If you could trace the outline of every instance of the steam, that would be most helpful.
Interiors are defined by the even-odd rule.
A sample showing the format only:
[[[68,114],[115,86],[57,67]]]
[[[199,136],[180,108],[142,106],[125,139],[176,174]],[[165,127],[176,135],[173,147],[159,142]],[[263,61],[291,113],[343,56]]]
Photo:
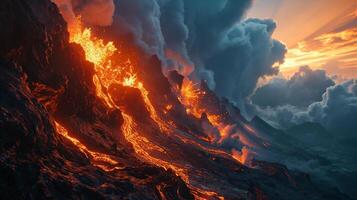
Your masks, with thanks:
[[[113,16],[115,8],[113,0],[52,0],[58,7],[61,13],[67,22],[68,24],[72,24],[76,20],[76,16],[81,16],[81,21],[87,25],[91,26],[95,25],[100,26],[108,26],[112,24],[113,20]]]

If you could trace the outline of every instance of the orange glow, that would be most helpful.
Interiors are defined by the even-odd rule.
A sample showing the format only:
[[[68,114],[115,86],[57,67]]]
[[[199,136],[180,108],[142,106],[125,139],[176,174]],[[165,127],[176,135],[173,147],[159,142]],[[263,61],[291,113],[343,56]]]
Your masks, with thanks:
[[[123,84],[124,86],[128,86],[133,87],[135,85],[136,79],[136,74],[133,74],[127,77],[124,77]]]
[[[111,84],[116,83],[121,84],[125,86],[137,88],[140,90],[144,100],[153,120],[158,124],[161,130],[165,130],[167,126],[165,124],[159,117],[157,113],[149,99],[147,90],[146,90],[141,82],[139,82],[136,75],[133,71],[133,67],[130,60],[127,60],[125,66],[122,66],[113,64],[112,58],[116,53],[120,53],[111,41],[105,43],[103,39],[100,39],[92,36],[91,30],[87,28],[83,28],[79,17],[76,22],[69,25],[70,41],[81,45],[85,53],[86,59],[94,64],[96,73],[93,79],[94,85],[95,83],[97,96],[104,100],[105,103],[110,107],[115,107],[114,103],[111,100],[110,96],[103,91],[104,88],[108,88]]]
[[[135,152],[139,157],[141,159],[152,164],[162,167],[166,170],[170,169],[174,171],[176,175],[182,178],[182,179],[192,191],[192,192],[196,199],[225,199],[217,193],[213,191],[208,191],[207,189],[203,189],[192,184],[190,180],[189,171],[190,170],[188,166],[180,162],[174,161],[168,161],[164,159],[152,155],[155,154],[161,153],[161,156],[166,156],[170,157],[164,149],[157,145],[153,143],[140,133],[140,128],[130,116],[124,113],[123,114],[124,122],[122,128],[125,137],[133,146]],[[214,155],[218,155],[229,159],[233,157],[225,151],[217,148],[208,147],[205,145],[197,142],[191,138],[189,139],[180,134],[175,134],[173,131],[171,137],[177,136],[182,141],[200,148]]]
[[[95,64],[98,67],[105,67],[105,64],[109,64],[109,62],[108,58],[113,55],[115,51],[117,51],[116,47],[114,46],[112,42],[108,42],[107,44],[104,44],[104,41],[100,39],[92,38],[91,29],[87,28],[86,28],[82,31],[77,31],[77,29],[72,30],[70,33],[70,42],[74,42],[75,43],[80,44],[85,51],[86,59],[91,62]]]
[[[337,26],[344,24],[352,19],[349,17],[345,17],[346,14],[350,14],[350,12],[356,12],[356,0],[314,0],[310,1],[288,0],[279,1],[271,0],[255,0],[252,7],[248,12],[248,18],[258,18],[263,19],[270,18],[277,22],[277,28],[274,33],[274,37],[287,44],[289,48],[293,47],[298,42],[322,30],[328,32],[337,28]]]
[[[340,32],[323,34],[312,39],[302,41],[298,43],[297,47],[288,50],[284,64],[280,66],[282,73],[288,76],[292,75],[293,73],[297,71],[299,67],[303,66],[308,65],[312,68],[325,68],[330,73],[336,74],[341,74],[348,77],[357,77],[357,28],[354,28],[346,30]],[[342,72],[349,69],[354,69],[355,73],[351,73],[347,74]],[[335,64],[340,66],[332,66],[329,68],[328,63],[337,63]]]
[[[181,89],[178,93],[179,99],[182,104],[186,107],[186,113],[191,114],[197,118],[201,118],[202,113],[206,113],[208,119],[211,124],[219,131],[220,137],[218,138],[210,138],[209,141],[214,141],[218,144],[222,144],[226,140],[231,137],[238,134],[240,142],[246,146],[253,147],[255,146],[243,135],[238,133],[234,133],[234,129],[236,128],[236,124],[229,124],[224,121],[221,115],[208,112],[204,105],[201,105],[201,99],[205,94],[205,92],[201,91],[198,84],[193,83],[192,81],[185,78],[182,85]],[[241,153],[236,150],[232,150],[232,157],[236,160],[243,164],[249,165],[249,160],[252,159],[252,156],[246,156],[251,154],[248,149],[244,146]],[[257,134],[250,126],[246,126],[249,132],[255,135]],[[207,133],[208,137],[212,137],[212,134]],[[241,157],[237,156],[241,154]]]
[[[170,111],[171,110],[173,106],[170,104],[168,105],[166,105],[165,108],[164,113],[167,114],[169,110]]]
[[[172,105],[166,105],[165,108],[167,110],[171,110],[172,109]]]
[[[85,52],[86,59],[94,64],[96,73],[93,79],[95,85],[97,90],[97,95],[105,101],[108,106],[113,107],[117,106],[111,101],[110,95],[103,92],[103,87],[108,88],[111,84],[116,83],[122,84],[122,85],[136,88],[140,90],[147,108],[149,110],[151,117],[159,126],[161,130],[166,130],[167,126],[160,118],[157,113],[148,96],[148,91],[144,87],[142,83],[138,81],[136,74],[133,71],[133,67],[130,60],[126,60],[126,66],[113,65],[112,56],[117,53],[117,49],[114,45],[112,41],[105,44],[103,40],[93,37],[90,29],[82,27],[80,20],[78,17],[76,23],[72,23],[72,24],[69,28],[70,37],[70,41],[81,45]],[[127,123],[132,122],[127,118]]]
[[[95,65],[95,74],[93,78],[93,82],[96,87],[97,94],[109,107],[118,107],[111,99],[110,93],[103,92],[112,84],[117,83],[122,85],[139,89],[147,109],[150,113],[150,117],[158,126],[162,133],[171,134],[170,137],[174,137],[175,133],[183,142],[188,141],[186,138],[178,136],[175,128],[170,121],[166,122],[162,120],[149,98],[149,93],[145,88],[142,82],[138,79],[130,60],[127,61],[125,66],[114,64],[112,57],[120,53],[112,42],[105,43],[104,40],[93,37],[90,29],[83,29],[79,22],[74,28],[69,30],[71,37],[71,41],[82,46],[85,52],[86,59]],[[133,148],[138,157],[144,161],[162,167],[167,170],[171,169],[186,182],[189,187],[193,189],[197,198],[201,196],[208,197],[219,197],[218,194],[212,191],[208,191],[193,185],[190,181],[189,172],[190,168],[184,163],[172,161],[166,150],[146,137],[142,127],[137,124],[131,116],[123,111],[122,113],[124,121],[121,129],[126,140],[133,145]],[[191,81],[185,80],[182,91],[185,95],[180,95],[180,99],[186,106],[188,110],[192,109],[192,114],[198,118],[205,110],[198,107],[200,96],[205,94]],[[196,147],[204,149],[208,152],[226,157],[227,158],[233,159],[232,155],[223,150],[209,146],[209,147],[190,141]],[[89,153],[92,157],[96,156],[95,152],[90,151],[79,143],[75,141],[80,149]],[[218,125],[220,117],[219,115],[212,115],[208,118]],[[172,109],[173,105],[166,105],[164,112]],[[68,134],[64,134],[68,137]]]
[[[92,37],[90,33],[90,29],[86,29],[82,32],[76,32],[83,30],[77,26],[77,28],[70,30],[72,41],[82,46],[86,54],[86,59],[94,63],[96,73],[93,79],[93,81],[96,87],[98,97],[102,98],[110,107],[118,107],[111,100],[110,95],[103,92],[103,87],[108,88],[111,84],[116,83],[122,84],[122,85],[136,88],[140,90],[144,101],[152,119],[154,120],[162,132],[167,132],[169,125],[162,120],[157,113],[148,96],[148,92],[145,88],[142,82],[138,80],[136,75],[133,71],[133,67],[130,60],[126,61],[128,67],[125,68],[117,65],[112,65],[111,55],[112,57],[117,49],[111,42],[104,44],[103,40]],[[187,173],[187,169],[155,157],[149,153],[160,153],[165,154],[165,150],[159,146],[153,143],[140,133],[136,124],[132,117],[124,112],[122,112],[124,122],[122,126],[122,131],[127,141],[132,144],[137,155],[142,159],[148,162],[166,169],[171,169],[187,183],[189,183]],[[79,146],[83,149],[85,147]],[[91,45],[86,44],[87,42]]]
[[[115,169],[119,168],[114,166],[118,164],[117,160],[112,159],[109,155],[89,150],[88,148],[77,139],[69,135],[67,130],[61,125],[57,122],[55,122],[55,127],[58,134],[59,134],[70,141],[74,145],[92,161],[92,164],[100,168],[105,171],[111,171]]]
[[[241,163],[246,164],[244,165],[249,165],[249,163],[251,160],[251,156],[252,156],[248,149],[245,147],[243,147],[240,153],[239,151],[238,151],[234,149],[232,149],[232,153],[233,157],[234,158],[240,162]]]
[[[194,192],[193,193],[194,196],[196,200],[202,200],[213,199],[222,200],[226,199],[224,197],[219,195],[215,192],[211,191],[199,191],[199,194]]]
[[[191,114],[197,118],[200,118],[202,113],[206,111],[198,107],[199,106],[200,96],[203,94],[200,89],[198,84],[193,83],[192,81],[185,78],[183,81],[181,89],[178,93],[179,93],[179,99],[184,106],[185,104],[187,114]]]
[[[193,72],[194,68],[193,64],[188,62],[188,61],[181,56],[181,54],[175,52],[169,49],[168,48],[165,52],[166,57],[176,62],[179,66],[175,66],[177,71],[182,75],[186,77],[190,75]]]

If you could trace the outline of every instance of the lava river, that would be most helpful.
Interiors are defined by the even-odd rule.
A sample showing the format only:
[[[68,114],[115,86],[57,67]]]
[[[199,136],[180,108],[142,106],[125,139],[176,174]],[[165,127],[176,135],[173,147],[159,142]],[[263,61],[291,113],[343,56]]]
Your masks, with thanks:
[[[123,134],[128,142],[131,143],[137,155],[140,159],[168,170],[173,170],[175,174],[181,177],[186,183],[192,191],[196,199],[205,199],[209,198],[220,199],[224,196],[230,196],[234,197],[247,195],[247,191],[235,189],[233,182],[226,181],[228,176],[225,172],[233,169],[225,169],[224,165],[220,164],[220,158],[226,158],[225,162],[230,161],[229,167],[238,170],[247,170],[249,169],[237,161],[237,157],[222,149],[215,146],[208,142],[195,137],[183,131],[178,129],[170,123],[165,121],[155,109],[148,96],[148,92],[142,83],[137,78],[130,60],[125,60],[122,65],[114,64],[111,58],[120,52],[112,41],[105,43],[102,39],[93,37],[90,28],[83,28],[78,17],[77,22],[69,26],[70,41],[81,45],[85,52],[86,59],[94,64],[96,73],[92,80],[96,87],[97,95],[105,102],[108,107],[115,107],[123,110],[124,123],[122,127]],[[118,84],[127,87],[135,88],[139,90],[147,110],[149,111],[151,120],[138,124],[130,114],[125,112],[123,106],[117,104],[113,98],[113,94],[107,92],[109,87],[114,84]],[[92,155],[94,160],[102,158],[106,158],[107,164],[114,165],[116,161],[105,155],[98,156],[98,153],[90,151],[74,138],[70,138],[67,134],[62,134],[69,139],[83,151]],[[58,130],[62,130],[63,133],[64,128],[57,123]],[[108,171],[108,166],[104,168]]]

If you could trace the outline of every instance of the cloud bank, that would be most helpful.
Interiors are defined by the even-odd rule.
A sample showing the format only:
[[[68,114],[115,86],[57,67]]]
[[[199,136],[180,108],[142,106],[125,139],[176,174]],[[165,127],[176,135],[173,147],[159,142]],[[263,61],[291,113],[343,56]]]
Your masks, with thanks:
[[[352,79],[336,85],[322,70],[312,70],[303,66],[290,80],[280,79],[274,79],[267,84],[257,89],[256,93],[252,96],[252,101],[256,103],[256,112],[265,119],[278,127],[287,128],[293,125],[300,124],[306,122],[316,122],[321,124],[338,135],[345,137],[357,137],[357,124],[355,123],[357,120],[357,80]]]
[[[263,108],[290,105],[298,107],[306,107],[315,102],[322,100],[322,96],[325,92],[327,88],[335,84],[331,78],[327,76],[324,70],[313,70],[306,66],[300,68],[289,80],[282,78],[276,78],[272,79],[269,83],[263,86],[258,88],[252,97],[252,102],[257,105]]]

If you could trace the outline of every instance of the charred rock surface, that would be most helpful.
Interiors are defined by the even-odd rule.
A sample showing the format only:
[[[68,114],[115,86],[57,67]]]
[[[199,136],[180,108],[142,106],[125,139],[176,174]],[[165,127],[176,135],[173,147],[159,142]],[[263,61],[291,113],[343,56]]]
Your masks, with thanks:
[[[68,42],[67,26],[55,5],[48,0],[3,0],[0,4],[0,43],[0,126],[0,197],[6,199],[192,199],[197,196],[206,199],[216,199],[221,196],[227,199],[271,200],[288,199],[349,199],[337,191],[323,192],[309,179],[308,175],[290,170],[279,164],[257,161],[252,162],[253,168],[247,167],[232,159],[226,151],[200,139],[203,133],[202,121],[208,122],[207,114],[202,114],[201,119],[186,114],[183,106],[173,92],[169,81],[162,73],[160,60],[155,56],[134,60],[137,65],[138,76],[144,83],[151,99],[160,116],[165,116],[171,125],[170,129],[154,126],[155,120],[149,120],[150,114],[139,90],[118,85],[112,85],[106,92],[112,96],[112,100],[123,110],[106,106],[97,96],[93,82],[94,66],[84,58],[84,53],[80,46]],[[219,98],[203,84],[201,89],[207,93],[202,101],[211,113],[221,115],[227,123],[233,123],[242,131],[247,131],[243,124],[248,123],[240,114],[239,110],[226,101]],[[123,112],[130,114],[134,118],[137,128],[130,134],[136,134],[131,145],[125,138],[121,129],[125,124],[125,116]],[[94,163],[92,154],[105,156],[113,160],[110,170],[103,170],[98,163]],[[60,123],[68,131],[68,135],[59,134],[55,121]],[[174,78],[179,86],[183,83],[177,73]],[[164,109],[168,104],[171,108],[165,115]],[[95,152],[88,156],[88,151]]]
[[[128,146],[120,144],[120,128],[123,121],[120,110],[106,108],[102,102],[96,97],[92,79],[94,66],[85,60],[83,51],[78,45],[68,44],[68,38],[67,27],[54,4],[46,0],[24,1],[20,0],[10,1],[5,0],[0,3],[1,21],[0,39],[2,43],[1,50],[0,76],[1,96],[0,107],[1,111],[0,124],[1,136],[0,171],[0,191],[2,199],[158,199],[162,198],[179,199],[192,199],[190,192],[183,181],[173,173],[158,167],[146,164],[136,159]],[[68,129],[69,134],[77,138],[88,147],[115,157],[118,163],[114,171],[107,172],[92,165],[90,159],[77,148],[71,141],[57,134],[54,125],[53,119],[57,120]]]
[[[145,103],[141,94],[140,90],[136,88],[128,87],[118,84],[113,84],[108,88],[108,92],[110,95],[114,103],[120,107],[129,114],[133,116],[136,120],[141,121],[141,122],[149,119],[150,118],[150,114],[146,107],[145,108]]]
[[[144,164],[130,157],[123,159],[120,169],[107,173],[91,165],[88,158],[66,139],[59,136],[53,127],[53,122],[48,112],[34,97],[28,87],[26,78],[20,66],[1,60],[0,65],[0,91],[2,95],[0,99],[0,128],[1,132],[0,137],[0,194],[2,199],[116,199],[120,198],[147,199],[157,199],[162,195],[176,199],[190,199],[190,194],[184,183],[174,175],[159,168]]]

